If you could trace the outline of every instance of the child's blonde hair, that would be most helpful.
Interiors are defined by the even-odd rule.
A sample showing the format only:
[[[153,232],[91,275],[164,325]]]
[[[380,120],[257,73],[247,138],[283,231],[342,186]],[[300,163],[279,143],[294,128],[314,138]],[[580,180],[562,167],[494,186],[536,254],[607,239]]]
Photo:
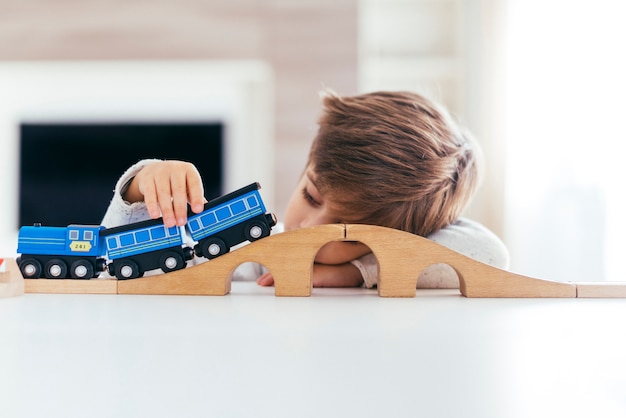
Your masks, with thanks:
[[[477,186],[479,148],[471,136],[453,121],[446,111],[420,95],[407,92],[377,92],[345,98],[326,90],[322,97],[324,111],[319,121],[319,130],[310,151],[309,163],[313,169],[319,191],[331,200],[342,216],[341,221],[347,223],[364,223],[390,227],[426,236],[454,221],[466,207]]]

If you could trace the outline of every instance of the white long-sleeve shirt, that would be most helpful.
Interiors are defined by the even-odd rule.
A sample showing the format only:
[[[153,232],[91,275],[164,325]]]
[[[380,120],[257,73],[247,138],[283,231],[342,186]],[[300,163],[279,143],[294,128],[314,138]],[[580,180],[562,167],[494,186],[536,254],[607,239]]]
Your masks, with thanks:
[[[499,238],[484,226],[474,221],[460,217],[457,221],[428,236],[432,240],[469,257],[498,268],[506,269],[509,265],[509,257],[507,249]],[[160,160],[142,160],[128,169],[117,182],[112,200],[102,221],[102,226],[111,227],[142,221],[150,218],[145,203],[139,202],[130,204],[122,199],[122,195],[130,181],[144,166]],[[420,288],[459,288],[459,281],[455,271],[448,264],[436,264],[430,266],[421,273],[416,284]],[[362,274],[365,286],[370,288],[376,286],[378,281],[378,265],[375,255],[371,253],[352,261]],[[265,269],[260,265],[255,263],[245,263],[236,269],[232,280],[254,280],[264,273]],[[273,228],[272,233],[279,233],[283,231],[281,223]],[[194,258],[193,263],[200,263],[206,261],[201,258]]]

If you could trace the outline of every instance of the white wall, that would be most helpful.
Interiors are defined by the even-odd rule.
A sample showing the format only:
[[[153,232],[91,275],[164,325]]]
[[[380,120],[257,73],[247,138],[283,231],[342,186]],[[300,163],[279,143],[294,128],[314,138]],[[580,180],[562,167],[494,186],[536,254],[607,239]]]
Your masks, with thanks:
[[[510,0],[506,37],[508,41],[507,102],[507,164],[506,239],[512,251],[512,269],[531,275],[565,281],[624,280],[623,265],[623,241],[626,231],[623,210],[625,200],[623,194],[623,157],[626,151],[626,133],[623,126],[626,90],[626,62],[623,58],[626,6],[621,2],[602,0],[591,2],[572,2],[564,0]]]

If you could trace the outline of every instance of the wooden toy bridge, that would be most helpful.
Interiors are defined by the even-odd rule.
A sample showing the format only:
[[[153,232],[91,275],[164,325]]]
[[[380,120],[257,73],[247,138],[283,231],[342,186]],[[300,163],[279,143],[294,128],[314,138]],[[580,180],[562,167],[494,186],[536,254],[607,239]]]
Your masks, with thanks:
[[[472,259],[425,238],[393,229],[368,225],[336,224],[318,226],[276,234],[252,243],[210,261],[173,272],[130,280],[102,279],[83,280],[23,279],[14,260],[7,260],[7,273],[0,273],[0,297],[31,293],[101,293],[124,294],[205,295],[221,296],[230,293],[233,271],[244,262],[257,262],[268,268],[274,276],[276,296],[310,296],[312,287],[311,275],[315,256],[322,246],[331,241],[358,241],[368,246],[377,258],[379,266],[378,295],[385,297],[415,297],[418,277],[422,271],[433,264],[444,263],[452,267],[458,275],[461,294],[466,297],[498,298],[509,297],[555,298],[600,297],[626,297],[626,282],[606,282],[564,283],[528,277],[490,266]]]

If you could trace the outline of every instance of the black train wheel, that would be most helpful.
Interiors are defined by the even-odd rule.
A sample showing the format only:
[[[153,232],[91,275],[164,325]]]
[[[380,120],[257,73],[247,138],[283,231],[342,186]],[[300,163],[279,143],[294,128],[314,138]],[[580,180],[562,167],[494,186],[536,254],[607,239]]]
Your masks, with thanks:
[[[245,235],[247,240],[251,242],[267,236],[270,234],[270,230],[268,226],[264,223],[260,221],[252,221],[247,223],[245,229]]]
[[[224,254],[229,250],[224,241],[218,238],[208,238],[201,243],[200,246],[201,255],[208,259],[212,259]]]
[[[116,263],[115,270],[115,275],[118,280],[122,280],[138,278],[142,275],[136,262],[132,260],[123,260]]]
[[[184,268],[186,265],[182,255],[176,252],[172,251],[168,251],[161,256],[159,263],[161,270],[166,273]]]
[[[70,274],[72,278],[77,279],[89,279],[93,277],[95,272],[93,266],[88,261],[84,260],[78,260],[73,262],[70,268]]]
[[[22,257],[19,263],[19,268],[22,275],[25,279],[36,279],[41,276],[42,268],[41,263],[37,260],[33,258],[26,257]]]
[[[53,279],[67,278],[67,273],[68,271],[66,263],[60,259],[51,259],[46,263],[44,273],[45,277]]]

